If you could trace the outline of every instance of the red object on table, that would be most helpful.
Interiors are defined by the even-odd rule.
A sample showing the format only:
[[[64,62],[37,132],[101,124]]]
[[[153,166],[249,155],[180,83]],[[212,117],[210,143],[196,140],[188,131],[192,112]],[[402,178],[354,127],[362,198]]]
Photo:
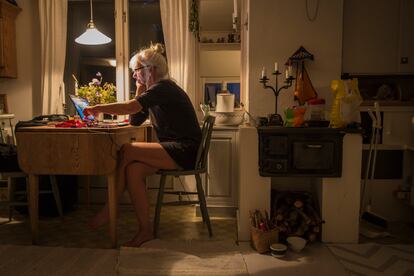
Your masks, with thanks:
[[[79,128],[86,127],[87,125],[86,123],[79,120],[69,120],[55,125],[55,127],[60,128]]]

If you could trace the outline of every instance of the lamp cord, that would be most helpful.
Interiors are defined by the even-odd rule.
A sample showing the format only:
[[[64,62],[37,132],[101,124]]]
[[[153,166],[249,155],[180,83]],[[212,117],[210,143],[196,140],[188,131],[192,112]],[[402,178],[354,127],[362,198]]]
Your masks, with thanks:
[[[93,11],[92,0],[90,0],[90,21],[93,21]]]

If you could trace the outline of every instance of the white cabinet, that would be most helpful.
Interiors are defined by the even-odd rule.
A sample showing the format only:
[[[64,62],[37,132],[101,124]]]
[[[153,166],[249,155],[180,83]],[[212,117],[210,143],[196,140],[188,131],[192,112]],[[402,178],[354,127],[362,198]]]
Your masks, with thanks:
[[[207,202],[207,206],[211,209],[215,207],[230,208],[234,209],[237,207],[238,197],[238,171],[239,161],[237,148],[238,138],[238,128],[235,127],[231,128],[215,128],[212,135],[208,159],[208,173],[204,175],[203,179]]]
[[[412,33],[412,28],[414,21],[411,15],[414,13],[414,3],[410,0],[398,0],[394,1],[384,0],[367,0],[363,1],[355,0],[346,0],[344,4],[343,27],[343,55],[342,72],[354,74],[381,74],[414,73],[414,56],[411,56],[414,45],[414,41]],[[408,61],[402,61],[405,57]]]
[[[385,145],[407,145],[414,146],[414,129],[412,126],[411,122],[414,115],[414,108],[411,108],[411,110],[409,109],[401,111],[384,111],[383,132],[383,137],[382,143]]]
[[[414,115],[414,106],[381,106],[380,102],[380,111],[382,120],[381,139],[380,138],[381,143],[380,147],[383,149],[402,149],[406,147],[414,147],[414,129],[412,122]],[[369,109],[373,110],[374,108],[371,106],[361,106],[359,111],[366,114]],[[371,120],[362,126],[366,129],[368,135],[371,133],[371,129],[366,128],[371,125]],[[369,138],[368,140],[363,143],[369,143]],[[369,115],[364,114],[364,118]]]

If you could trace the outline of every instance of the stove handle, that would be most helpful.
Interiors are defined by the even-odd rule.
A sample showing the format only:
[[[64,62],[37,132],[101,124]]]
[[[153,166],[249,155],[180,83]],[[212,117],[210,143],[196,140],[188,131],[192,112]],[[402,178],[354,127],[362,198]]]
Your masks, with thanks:
[[[320,144],[308,144],[307,143],[306,148],[313,149],[321,149],[323,146]]]

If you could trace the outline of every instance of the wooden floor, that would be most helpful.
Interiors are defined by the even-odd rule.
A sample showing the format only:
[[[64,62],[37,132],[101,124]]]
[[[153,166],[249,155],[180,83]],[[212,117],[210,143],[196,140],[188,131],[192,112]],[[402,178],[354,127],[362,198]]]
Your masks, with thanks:
[[[51,218],[41,218],[39,228],[41,246],[56,246],[78,248],[111,248],[110,240],[107,227],[102,227],[95,231],[91,231],[87,226],[88,221],[102,206],[93,206],[89,209],[84,206],[79,206],[75,211],[66,213],[62,221],[59,217]],[[202,223],[202,218],[195,216],[195,207],[191,206],[167,206],[162,209],[160,228],[160,238],[164,240],[237,240],[237,227],[235,218],[211,218],[214,236],[210,239],[208,235],[207,227]],[[0,244],[27,245],[31,245],[30,234],[30,228],[28,217],[15,212],[15,218],[12,222],[8,222],[8,217],[6,209],[0,209]],[[128,205],[124,205],[120,207],[120,213],[118,223],[118,234],[119,246],[126,242],[134,236],[138,228],[134,213],[132,207]],[[153,209],[150,214],[154,214]]]

